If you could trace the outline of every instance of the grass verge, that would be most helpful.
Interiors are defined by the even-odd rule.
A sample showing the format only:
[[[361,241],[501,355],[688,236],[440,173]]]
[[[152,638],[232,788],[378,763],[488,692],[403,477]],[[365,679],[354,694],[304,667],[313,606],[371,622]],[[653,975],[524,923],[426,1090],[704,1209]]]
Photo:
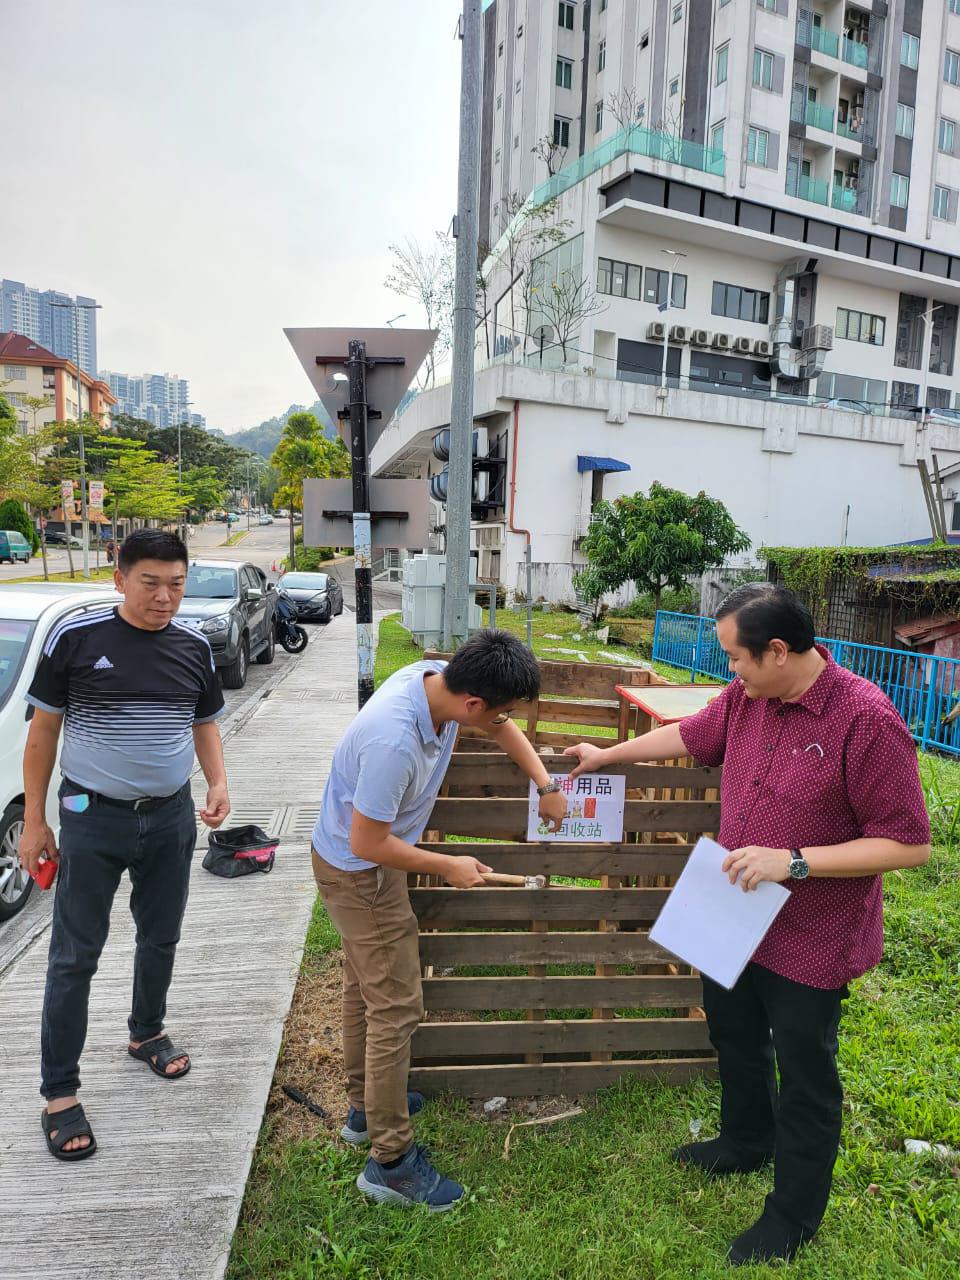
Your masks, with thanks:
[[[766,1173],[710,1182],[671,1163],[668,1152],[700,1124],[705,1135],[716,1131],[720,1089],[711,1080],[678,1087],[632,1081],[584,1100],[584,1115],[544,1128],[516,1129],[509,1162],[502,1159],[507,1127],[526,1111],[486,1118],[460,1099],[430,1104],[418,1122],[418,1136],[435,1150],[439,1167],[465,1182],[468,1200],[453,1213],[436,1217],[369,1205],[352,1186],[364,1157],[333,1138],[321,1122],[301,1122],[295,1131],[272,1109],[263,1128],[229,1265],[228,1280],[318,1280],[322,1277],[353,1277],[357,1280],[448,1280],[606,1280],[623,1275],[636,1280],[717,1280],[730,1274],[724,1260],[728,1241],[758,1216],[771,1179]],[[960,765],[923,756],[920,762],[938,843],[927,867],[886,877],[887,952],[880,966],[854,986],[841,1026],[840,1063],[846,1094],[843,1137],[829,1212],[820,1235],[788,1271],[793,1280],[953,1280],[960,1270],[960,1157],[910,1156],[903,1139],[922,1138],[960,1150],[960,1019],[960,851],[957,846]],[[310,982],[329,987],[339,939],[318,901],[308,933],[300,991]],[[376,671],[377,683],[419,654],[395,619],[382,621]],[[280,1070],[297,1047],[321,1042],[336,1009],[328,999],[314,1025],[289,1028]],[[784,1276],[782,1269],[757,1266],[742,1270],[746,1276]]]
[[[42,573],[36,576],[22,577],[6,580],[4,585],[45,582],[76,582],[80,584],[87,582],[113,582],[114,571],[113,567],[104,566],[99,569],[91,568],[89,580],[84,578],[82,568],[78,566],[73,576],[68,571],[51,573],[46,580]]]

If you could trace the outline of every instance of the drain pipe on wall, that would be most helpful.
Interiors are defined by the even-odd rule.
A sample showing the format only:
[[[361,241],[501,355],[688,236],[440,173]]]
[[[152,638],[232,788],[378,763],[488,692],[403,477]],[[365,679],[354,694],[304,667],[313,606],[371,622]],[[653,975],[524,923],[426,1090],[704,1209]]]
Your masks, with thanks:
[[[512,428],[510,501],[508,527],[511,533],[524,535],[525,539],[527,613],[527,645],[532,651],[532,563],[531,534],[528,529],[517,527],[514,522],[517,476],[518,437],[519,431],[519,401],[515,399],[513,407],[513,423]]]

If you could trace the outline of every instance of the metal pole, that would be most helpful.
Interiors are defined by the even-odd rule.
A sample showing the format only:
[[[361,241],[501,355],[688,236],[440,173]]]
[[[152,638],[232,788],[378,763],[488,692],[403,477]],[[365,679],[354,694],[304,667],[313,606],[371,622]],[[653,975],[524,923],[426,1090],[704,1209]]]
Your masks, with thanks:
[[[469,563],[471,518],[475,316],[475,291],[478,245],[478,193],[480,138],[481,0],[464,0],[462,22],[462,51],[458,205],[456,223],[456,265],[453,328],[452,391],[447,505],[446,580],[444,599],[443,637],[445,650],[467,638],[469,615]]]
[[[353,520],[358,670],[358,707],[362,708],[373,694],[372,563],[369,470],[367,443],[367,401],[366,382],[367,366],[366,347],[363,341],[353,340],[349,344],[348,358],[353,500]]]
[[[79,433],[79,451],[81,502],[81,521],[83,577],[90,578],[89,551],[89,529],[86,482],[85,445],[82,424],[82,384],[80,360],[80,311],[79,304],[74,302],[77,374],[77,406]]]
[[[533,649],[532,623],[532,612],[533,608],[532,595],[532,553],[530,540],[528,538],[525,549],[526,571],[527,617],[527,648]]]

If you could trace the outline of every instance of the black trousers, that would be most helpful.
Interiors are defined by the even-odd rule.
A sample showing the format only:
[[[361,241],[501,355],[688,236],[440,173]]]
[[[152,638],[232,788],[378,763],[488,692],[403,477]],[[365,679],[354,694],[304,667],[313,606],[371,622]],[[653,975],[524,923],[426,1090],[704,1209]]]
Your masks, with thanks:
[[[86,1037],[90,985],[108,934],[112,904],[124,870],[129,873],[132,888],[130,906],[136,925],[132,1010],[127,1023],[131,1040],[148,1039],[162,1031],[176,948],[187,900],[191,862],[196,842],[195,812],[188,784],[165,804],[147,813],[93,802],[82,814],[60,808],[60,862],[54,906],[41,1030],[41,1094],[48,1099],[73,1096],[80,1086],[79,1061]],[[60,797],[74,789],[64,783]]]
[[[816,1232],[827,1206],[841,1130],[842,1090],[836,1064],[838,1027],[847,987],[825,990],[792,981],[751,962],[730,992],[704,976],[704,1006],[711,1041],[717,1051],[721,1086],[721,1136],[747,1154],[774,1153],[774,1188],[765,1205],[809,1237]]]

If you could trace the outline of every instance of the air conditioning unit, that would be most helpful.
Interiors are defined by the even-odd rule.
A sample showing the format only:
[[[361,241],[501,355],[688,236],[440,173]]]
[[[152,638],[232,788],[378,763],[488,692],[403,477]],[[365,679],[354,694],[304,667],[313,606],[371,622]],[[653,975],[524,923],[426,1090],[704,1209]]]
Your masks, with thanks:
[[[690,337],[690,345],[697,347],[710,347],[713,339],[713,333],[704,329],[692,329]]]
[[[690,330],[687,326],[679,325],[674,325],[670,327],[669,335],[670,341],[677,343],[687,343],[690,339]]]
[[[756,355],[765,358],[770,358],[773,353],[773,345],[771,341],[767,339],[758,339],[754,341],[753,350]]]
[[[833,346],[833,326],[819,325],[806,327],[803,332],[801,345],[803,350],[831,350]]]
[[[661,342],[665,339],[666,327],[664,321],[653,321],[648,324],[646,335],[648,339]]]
[[[733,339],[732,335],[724,333],[716,333],[713,338],[712,345],[713,349],[728,351],[732,349],[733,343]]]
[[[753,350],[753,339],[743,336],[738,336],[734,338],[733,349],[737,354],[750,354]]]

